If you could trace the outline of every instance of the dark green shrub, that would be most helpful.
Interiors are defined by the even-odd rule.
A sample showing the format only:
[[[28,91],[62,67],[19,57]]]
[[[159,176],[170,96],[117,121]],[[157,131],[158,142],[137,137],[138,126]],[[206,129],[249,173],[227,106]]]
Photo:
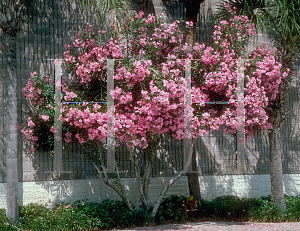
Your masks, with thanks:
[[[250,209],[249,214],[250,218],[254,221],[273,222],[279,222],[283,220],[283,217],[277,205],[274,203],[267,200],[260,199],[262,204],[259,206],[254,206]]]
[[[134,220],[134,213],[130,211],[125,203],[126,202],[120,201],[108,200],[104,200],[101,204],[106,211],[108,211],[109,216],[107,220],[108,221],[110,221],[110,224],[114,226],[120,227],[124,226],[131,225],[133,220]]]
[[[246,212],[247,208],[246,207],[246,199],[241,199],[235,196],[221,196],[223,197],[218,197],[213,200],[215,212],[216,217],[227,218],[238,219],[245,218],[247,213]]]
[[[90,202],[84,201],[79,201],[75,202],[73,206],[76,211],[89,217],[91,222],[92,227],[105,227],[107,228],[112,227],[116,227],[129,226],[134,224],[135,218],[135,214],[128,209],[126,204],[122,201],[116,201],[107,199],[101,202],[103,203]]]
[[[30,203],[30,204],[23,206],[21,206],[20,205],[19,210],[20,217],[24,218],[25,214],[27,216],[31,216],[35,217],[44,216],[49,210],[45,205],[41,205],[37,203]]]
[[[185,200],[188,198],[185,196],[172,195],[169,197],[164,199],[159,208],[156,215],[155,220],[155,221],[159,223],[170,220],[180,221],[184,221],[187,217],[185,214],[185,211],[182,205],[184,200]]]
[[[154,219],[150,217],[150,212],[153,208],[153,206],[150,206],[149,211],[136,210],[135,214],[135,218],[134,225],[138,226],[149,225],[153,224],[155,223]]]
[[[271,195],[267,196],[263,196],[259,198],[262,200],[265,200],[269,202],[271,202]]]
[[[241,199],[235,196],[223,196],[215,198],[211,201],[203,200],[201,200],[201,205],[198,209],[197,215],[199,216],[206,217],[220,218],[244,220],[247,220],[249,216],[248,215],[249,211],[251,207],[257,205],[261,205],[261,203],[259,199],[253,198],[241,198]]]
[[[212,201],[204,200],[202,198],[201,203],[201,204],[198,209],[197,214],[198,216],[205,217],[211,217],[215,216],[215,210],[214,203]]]
[[[252,207],[251,202],[249,202],[248,198],[241,198],[241,199],[235,196],[226,196],[222,197],[219,197],[214,199],[213,201],[215,205],[215,207],[216,215],[222,217],[222,218],[239,219],[246,219],[248,216],[248,210]]]

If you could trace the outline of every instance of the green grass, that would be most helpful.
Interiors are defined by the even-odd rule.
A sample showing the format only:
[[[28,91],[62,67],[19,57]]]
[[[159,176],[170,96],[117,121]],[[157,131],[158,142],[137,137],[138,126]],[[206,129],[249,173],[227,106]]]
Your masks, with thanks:
[[[33,204],[29,204],[25,206],[20,206],[20,224],[21,230],[101,230],[111,228],[122,228],[140,226],[151,226],[161,224],[179,222],[183,223],[189,221],[205,221],[209,220],[222,221],[237,221],[270,222],[291,222],[300,221],[300,198],[295,196],[285,196],[287,208],[284,213],[280,213],[278,208],[275,204],[271,202],[270,197],[254,198],[240,198],[233,196],[226,196],[218,197],[210,201],[202,200],[200,205],[195,212],[186,213],[182,206],[183,201],[188,198],[184,196],[172,195],[164,200],[159,208],[155,219],[150,218],[148,211],[140,211],[130,212],[123,201],[105,200],[101,203],[91,202],[87,200],[77,201],[73,205],[61,204],[52,209],[48,209],[45,205]],[[4,209],[0,209],[0,230],[19,230],[10,225]]]

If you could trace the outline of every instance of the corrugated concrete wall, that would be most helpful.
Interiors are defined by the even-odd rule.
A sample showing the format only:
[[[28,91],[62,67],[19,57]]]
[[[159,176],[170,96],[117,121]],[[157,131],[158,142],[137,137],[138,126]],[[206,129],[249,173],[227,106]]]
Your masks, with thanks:
[[[86,23],[97,24],[95,18],[83,11],[75,1],[48,1],[38,0],[27,4],[24,10],[17,41],[18,87],[19,123],[31,114],[29,107],[20,90],[25,86],[32,71],[38,71],[45,74],[53,71],[53,65],[51,61],[45,59],[61,58],[64,44],[71,42],[75,34],[84,30]],[[212,132],[207,136],[200,137],[196,145],[196,150],[199,154],[199,161],[203,175],[220,174],[231,174],[230,166],[233,167],[235,159],[235,137],[220,130]],[[297,142],[298,98],[298,74],[290,95],[290,112],[287,117],[281,134],[285,139],[283,143],[284,157],[283,165],[285,173],[297,173],[299,169]],[[37,153],[33,156],[28,150],[28,145],[19,135],[19,166],[24,171],[19,171],[19,181],[46,180],[45,171],[51,171],[53,159],[49,153]],[[247,170],[249,174],[265,174],[269,172],[269,166],[268,157],[269,153],[266,134],[262,133],[247,141],[246,151],[247,163]],[[95,169],[87,162],[77,143],[66,152],[63,159],[66,170],[74,172],[67,178],[74,179],[95,178]],[[197,40],[209,45],[211,43],[212,25],[210,18],[211,12],[215,10],[217,1],[207,1],[202,5],[198,19]],[[0,84],[0,115],[2,123],[0,123],[0,150],[2,159],[0,166],[0,181],[5,181],[5,166],[4,162],[5,154],[3,142],[5,136],[3,126],[5,122],[4,111],[4,98],[3,84],[5,72],[5,55],[1,53],[0,59],[2,68]],[[165,149],[168,155],[176,157],[176,163],[178,167],[182,166],[182,159],[180,155],[182,143],[173,141],[171,146],[167,143]],[[185,17],[183,2],[172,1],[167,7],[174,20]],[[127,177],[134,177],[133,170],[127,154],[124,149],[116,151],[119,157],[121,168],[129,170]],[[157,176],[168,176],[165,163],[159,163],[155,168],[153,174]],[[249,50],[269,40],[259,33],[249,45]],[[149,3],[139,9],[147,9],[148,13],[154,13]]]

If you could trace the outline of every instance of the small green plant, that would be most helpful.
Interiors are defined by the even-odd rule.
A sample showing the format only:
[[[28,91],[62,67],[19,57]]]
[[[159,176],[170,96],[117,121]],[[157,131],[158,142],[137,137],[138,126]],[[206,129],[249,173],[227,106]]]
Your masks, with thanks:
[[[29,204],[24,206],[20,206],[19,209],[20,219],[21,227],[33,230],[40,229],[44,229],[46,228],[44,222],[43,222],[46,217],[47,217],[49,210],[46,206],[35,203],[31,203]]]
[[[18,229],[12,226],[9,222],[9,220],[7,216],[6,215],[6,210],[4,209],[0,209],[0,230],[7,231],[17,231]]]
[[[106,228],[110,227],[110,226],[109,222],[108,225],[105,221],[109,215],[108,211],[103,208],[100,203],[92,202],[88,202],[87,198],[86,200],[80,201],[80,200],[75,202],[73,205],[74,210],[78,213],[84,214],[88,217],[89,223],[90,223],[92,227],[97,228],[106,227]],[[101,216],[101,220],[100,218]]]
[[[284,214],[283,215],[284,219],[287,221],[293,222],[298,221],[300,220],[300,198],[296,196],[289,196],[285,195],[286,206],[286,210]]]

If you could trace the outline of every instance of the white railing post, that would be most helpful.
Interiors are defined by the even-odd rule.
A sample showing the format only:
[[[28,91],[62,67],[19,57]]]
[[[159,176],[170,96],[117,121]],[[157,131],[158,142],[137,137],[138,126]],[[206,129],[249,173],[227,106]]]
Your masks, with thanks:
[[[114,101],[114,95],[110,95],[114,90],[114,59],[108,59],[107,62],[107,170],[110,174],[115,172],[115,147],[114,120],[114,114],[115,110]]]
[[[246,60],[242,59],[238,61],[237,86],[237,143],[237,159],[236,168],[237,174],[245,174],[245,126],[244,128],[245,123],[245,119],[244,98],[244,63],[245,61]]]
[[[62,73],[62,69],[61,65],[62,63],[62,59],[45,59],[48,60],[54,60],[55,80],[55,93],[54,97],[55,101],[55,105],[54,110],[55,110],[54,125],[54,144],[53,165],[53,170],[51,171],[45,171],[45,173],[51,173],[54,178],[58,178],[60,177],[62,173],[71,173],[71,171],[63,171],[62,156],[62,151],[63,147],[62,142],[62,132],[61,111],[61,88],[62,84],[61,81]]]
[[[55,112],[54,125],[55,129],[54,138],[54,148],[53,167],[53,171],[55,175],[59,175],[62,170],[62,133],[61,112],[61,80],[62,72],[61,63],[61,59],[57,59],[56,61],[55,59]]]

